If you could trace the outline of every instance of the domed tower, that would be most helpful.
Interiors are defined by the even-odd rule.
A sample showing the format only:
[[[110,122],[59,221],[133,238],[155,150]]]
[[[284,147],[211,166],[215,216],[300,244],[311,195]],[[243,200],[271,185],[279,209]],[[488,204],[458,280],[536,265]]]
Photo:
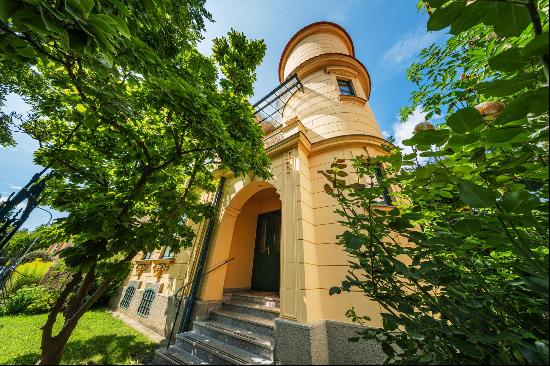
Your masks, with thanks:
[[[346,31],[338,25],[330,22],[319,22],[310,25],[297,32],[287,44],[280,58],[278,74],[281,82],[295,74],[299,77],[304,88],[302,93],[296,93],[288,102],[283,112],[283,120],[290,120],[295,116],[301,121],[306,130],[306,134],[311,143],[338,136],[349,135],[368,135],[382,138],[381,132],[368,103],[371,91],[371,81],[368,71],[361,62],[356,59],[352,40]]]

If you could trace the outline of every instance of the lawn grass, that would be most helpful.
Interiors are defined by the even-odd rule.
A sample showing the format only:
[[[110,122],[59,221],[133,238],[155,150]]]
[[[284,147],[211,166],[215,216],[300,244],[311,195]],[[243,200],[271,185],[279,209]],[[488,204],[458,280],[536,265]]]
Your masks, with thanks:
[[[142,364],[147,363],[152,359],[154,350],[158,345],[145,336],[134,330],[104,310],[95,310],[87,313],[82,317],[68,342],[60,364]],[[34,364],[38,359],[40,350],[41,328],[46,320],[47,314],[28,316],[24,315],[16,316],[0,316],[0,364]],[[56,329],[60,327],[62,318],[58,318]]]

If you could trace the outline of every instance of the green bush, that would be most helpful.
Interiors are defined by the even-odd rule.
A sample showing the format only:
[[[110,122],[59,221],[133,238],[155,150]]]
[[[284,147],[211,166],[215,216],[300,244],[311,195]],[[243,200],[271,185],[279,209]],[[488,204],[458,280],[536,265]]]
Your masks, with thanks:
[[[19,265],[16,269],[16,272],[12,274],[11,280],[9,286],[9,293],[12,294],[16,293],[18,290],[26,286],[38,285],[42,279],[53,263],[51,262],[45,262],[41,259],[37,258],[32,262]]]
[[[58,292],[62,290],[65,285],[70,279],[71,273],[68,269],[64,261],[61,259],[54,263],[40,281],[40,285],[44,286],[49,290]]]
[[[55,295],[42,286],[33,286],[31,287],[24,287],[18,290],[15,294],[11,296],[5,308],[5,313],[8,315],[23,314],[30,315],[48,312],[54,303],[56,299]]]

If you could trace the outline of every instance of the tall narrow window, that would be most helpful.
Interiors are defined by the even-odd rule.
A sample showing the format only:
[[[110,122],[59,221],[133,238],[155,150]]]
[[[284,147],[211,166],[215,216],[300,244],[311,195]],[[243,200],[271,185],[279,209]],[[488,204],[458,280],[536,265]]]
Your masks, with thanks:
[[[146,260],[151,259],[152,253],[153,252],[146,252],[143,257],[142,260]]]
[[[354,93],[353,85],[351,80],[347,80],[337,79],[340,92],[341,95],[354,96],[355,96],[355,91]]]
[[[174,254],[170,246],[166,246],[163,253],[162,258],[173,258]]]
[[[147,289],[144,293],[140,304],[137,310],[137,314],[143,317],[147,317],[149,314],[152,303],[155,297],[155,291],[151,289]]]
[[[135,292],[135,287],[133,286],[129,286],[126,290],[126,291],[122,300],[120,304],[120,307],[125,309],[128,308],[131,301]]]

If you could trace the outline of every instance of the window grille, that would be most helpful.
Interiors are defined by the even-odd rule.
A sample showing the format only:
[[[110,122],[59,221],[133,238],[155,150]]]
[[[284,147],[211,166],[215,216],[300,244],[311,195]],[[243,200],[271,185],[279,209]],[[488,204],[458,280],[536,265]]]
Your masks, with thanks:
[[[133,286],[129,286],[126,290],[126,291],[122,300],[120,304],[120,307],[125,309],[128,308],[131,301],[135,292],[135,287]]]
[[[340,92],[341,95],[355,96],[355,91],[354,93],[353,85],[351,80],[347,80],[337,79]]]
[[[147,289],[144,293],[140,304],[137,310],[137,314],[141,316],[146,317],[149,315],[151,305],[155,297],[155,291],[151,289]]]
[[[166,246],[163,253],[163,258],[173,258],[174,254],[170,246]]]
[[[151,259],[152,255],[152,252],[149,252],[145,253],[142,259],[142,260],[146,260]]]

